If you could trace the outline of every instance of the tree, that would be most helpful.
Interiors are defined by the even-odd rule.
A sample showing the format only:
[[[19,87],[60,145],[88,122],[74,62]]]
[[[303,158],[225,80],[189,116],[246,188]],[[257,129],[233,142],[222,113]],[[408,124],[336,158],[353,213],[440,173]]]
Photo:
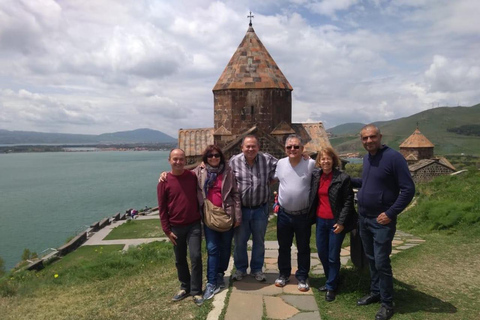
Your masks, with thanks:
[[[21,256],[22,261],[26,261],[26,260],[38,258],[38,254],[36,252],[32,252],[27,248],[25,248],[22,254],[22,258]]]
[[[0,277],[3,277],[5,273],[5,265],[4,261],[0,256]]]
[[[23,252],[21,257],[22,261],[25,261],[29,259],[31,254],[30,250],[27,248],[25,248]]]
[[[359,164],[348,163],[345,168],[345,172],[351,176],[352,177],[357,178],[361,178],[362,176],[363,164],[359,163]]]

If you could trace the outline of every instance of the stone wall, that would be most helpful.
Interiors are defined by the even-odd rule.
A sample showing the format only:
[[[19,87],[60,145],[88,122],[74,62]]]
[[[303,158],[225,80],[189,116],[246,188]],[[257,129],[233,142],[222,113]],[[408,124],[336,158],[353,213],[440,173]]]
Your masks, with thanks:
[[[400,152],[406,159],[410,154],[414,155],[417,160],[428,159],[433,158],[434,156],[434,149],[433,147],[423,148],[402,148],[404,147],[400,148]]]
[[[416,171],[412,173],[412,179],[413,179],[415,183],[431,181],[433,178],[438,176],[452,174],[453,170],[436,162],[429,165],[419,169]]]
[[[291,107],[291,91],[280,89],[244,89],[242,90],[228,90],[214,91],[214,129],[216,130],[222,126],[232,133],[233,136],[238,135],[256,125],[260,129],[269,134],[280,122],[291,123],[292,114]]]

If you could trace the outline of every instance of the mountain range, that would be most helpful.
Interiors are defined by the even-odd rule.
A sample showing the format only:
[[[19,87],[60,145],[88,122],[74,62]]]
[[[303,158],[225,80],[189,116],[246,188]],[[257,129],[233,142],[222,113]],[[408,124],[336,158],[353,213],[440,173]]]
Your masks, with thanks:
[[[380,129],[383,135],[382,142],[397,150],[400,144],[418,128],[435,146],[434,151],[436,155],[458,154],[480,155],[480,104],[469,107],[440,107],[431,109],[403,118],[387,121],[374,122]],[[132,143],[136,144],[155,143],[177,143],[176,139],[160,131],[144,128],[135,130],[93,135],[57,133],[48,133],[25,131],[10,131],[0,129],[0,144],[113,144]],[[341,153],[352,152],[366,153],[359,140],[358,133],[365,123],[347,123],[326,130],[330,135],[330,141],[333,147]]]
[[[106,133],[98,135],[75,134],[59,133],[47,133],[27,131],[10,131],[0,129],[0,144],[109,144],[132,143],[174,143],[178,140],[160,131],[143,128],[130,131],[126,131],[111,133]]]
[[[383,136],[382,142],[395,149],[399,150],[399,145],[413,133],[417,127],[435,146],[434,153],[438,155],[457,154],[480,155],[480,104],[469,107],[440,107],[431,109],[403,118],[387,121],[379,121],[374,123],[381,131]],[[330,133],[330,141],[333,147],[340,153],[351,152],[358,152],[365,153],[359,139],[359,132],[365,124],[361,123],[347,123],[328,129],[327,132]]]

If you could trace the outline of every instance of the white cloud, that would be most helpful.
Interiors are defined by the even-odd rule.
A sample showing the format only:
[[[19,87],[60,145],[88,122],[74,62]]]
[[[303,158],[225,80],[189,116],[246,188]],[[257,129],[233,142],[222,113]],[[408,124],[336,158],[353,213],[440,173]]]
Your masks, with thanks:
[[[307,5],[307,7],[316,13],[334,17],[337,11],[346,10],[353,6],[359,2],[358,0],[322,0],[318,1],[314,1]]]
[[[209,127],[213,125],[213,98],[212,89],[247,30],[248,12],[252,10],[255,31],[271,54],[293,87],[293,118],[295,122],[322,121],[329,127],[347,122],[367,122],[403,117],[439,105],[472,105],[480,102],[480,62],[477,56],[480,51],[480,32],[476,26],[476,17],[480,15],[480,3],[472,0],[447,1],[324,0],[212,1],[184,1],[148,0],[140,2],[102,1],[4,1],[0,5],[0,129],[82,133],[100,133],[148,127],[176,136],[179,128]]]
[[[435,55],[429,68],[425,73],[425,78],[430,92],[458,92],[472,90],[478,90],[480,87],[480,58],[476,61],[472,60],[450,60],[445,57],[439,55]]]

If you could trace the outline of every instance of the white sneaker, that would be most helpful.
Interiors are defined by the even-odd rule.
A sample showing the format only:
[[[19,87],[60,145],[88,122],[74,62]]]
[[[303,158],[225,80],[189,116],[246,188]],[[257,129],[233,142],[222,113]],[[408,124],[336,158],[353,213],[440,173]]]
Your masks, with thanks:
[[[232,277],[233,280],[239,281],[243,279],[247,274],[246,272],[243,272],[239,270],[236,270],[235,274]]]
[[[307,280],[299,280],[298,283],[298,290],[302,292],[305,292],[309,291],[309,285]]]
[[[288,277],[281,275],[275,280],[275,286],[279,287],[283,287],[290,281]]]
[[[252,274],[252,275],[257,281],[261,282],[266,281],[266,277],[262,271],[259,271]]]

